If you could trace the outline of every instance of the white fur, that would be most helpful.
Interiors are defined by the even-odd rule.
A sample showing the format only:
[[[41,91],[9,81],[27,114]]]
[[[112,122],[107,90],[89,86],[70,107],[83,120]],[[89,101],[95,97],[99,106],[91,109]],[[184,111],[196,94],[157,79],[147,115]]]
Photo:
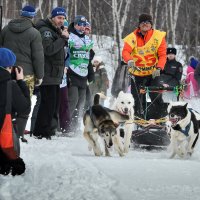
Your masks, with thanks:
[[[129,116],[130,117],[130,121],[134,119],[134,108],[133,110],[134,103],[134,99],[132,95],[133,94],[128,93],[124,93],[122,90],[118,95],[118,96],[112,108],[112,109],[117,111],[123,114],[125,114]],[[134,124],[131,122],[127,122],[129,123],[125,123],[125,125],[123,127],[125,133],[124,142],[124,153],[128,153],[133,129],[134,129]],[[118,135],[120,135],[120,128],[117,128]],[[124,111],[127,110],[127,112]]]
[[[182,132],[178,131],[173,129],[172,124],[169,122],[167,122],[166,127],[168,135],[170,135],[170,144],[168,148],[168,149],[171,153],[170,158],[174,158],[177,155],[182,158],[186,158],[192,155],[192,154],[194,150],[192,147],[193,143],[195,140],[197,136],[198,135],[194,133],[194,126],[192,122],[188,133],[189,136],[184,135]],[[191,118],[191,114],[190,111],[189,111],[186,117],[178,122],[177,124],[179,124],[183,131],[186,127],[190,122]],[[183,106],[187,103],[183,102],[172,102],[174,103],[170,103],[168,107],[168,113],[169,113],[172,107],[175,106]],[[197,120],[200,119],[200,115],[196,112],[194,111],[195,117],[196,115]]]

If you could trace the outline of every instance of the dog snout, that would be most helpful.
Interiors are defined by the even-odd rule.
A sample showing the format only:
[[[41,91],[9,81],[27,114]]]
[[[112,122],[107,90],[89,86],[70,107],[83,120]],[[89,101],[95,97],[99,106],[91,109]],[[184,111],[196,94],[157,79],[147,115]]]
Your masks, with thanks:
[[[124,108],[124,110],[127,114],[128,111],[128,108]]]
[[[113,144],[112,140],[110,140],[109,142],[109,146],[110,148]]]

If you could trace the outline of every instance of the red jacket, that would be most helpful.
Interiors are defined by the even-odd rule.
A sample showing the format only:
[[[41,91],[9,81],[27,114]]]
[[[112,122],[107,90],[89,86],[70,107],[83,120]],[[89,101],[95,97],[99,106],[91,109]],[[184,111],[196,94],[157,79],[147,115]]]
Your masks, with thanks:
[[[167,47],[165,38],[164,37],[158,49],[158,60],[157,67],[164,69],[164,68],[166,61],[166,49]],[[150,39],[152,37],[154,30],[152,29],[148,31],[144,37],[143,38],[140,32],[140,30],[139,28],[135,30],[134,33],[136,35],[137,43],[138,47],[144,46]],[[132,49],[129,44],[128,45],[125,41],[124,46],[122,52],[122,56],[125,62],[128,62],[129,60],[133,60],[133,59],[132,55],[131,57]]]

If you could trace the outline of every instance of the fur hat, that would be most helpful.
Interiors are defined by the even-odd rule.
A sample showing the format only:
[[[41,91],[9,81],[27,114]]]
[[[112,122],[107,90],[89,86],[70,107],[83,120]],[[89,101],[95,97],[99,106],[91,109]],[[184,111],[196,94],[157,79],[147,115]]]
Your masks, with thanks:
[[[66,19],[66,14],[67,16],[65,8],[61,7],[57,7],[53,9],[51,13],[51,18],[53,18],[57,16],[64,16]]]
[[[74,20],[74,25],[81,23],[79,24],[85,24],[86,26],[87,18],[86,20],[85,16],[81,15],[77,15]]]
[[[9,49],[5,48],[0,48],[0,66],[5,68],[8,67],[14,66],[14,65],[16,61],[16,57],[14,53]]]
[[[151,15],[149,14],[144,13],[140,15],[139,18],[139,24],[143,23],[141,22],[146,22],[147,21],[151,23],[151,26],[153,24],[153,20]]]
[[[176,48],[167,48],[167,56],[168,54],[172,54],[176,55],[177,51]]]
[[[103,61],[101,56],[94,56],[93,61],[92,59],[92,64],[94,64],[94,61],[98,61],[99,63],[103,63],[101,62]]]
[[[29,5],[26,6],[21,10],[20,15],[26,17],[32,18],[35,17],[36,13],[35,8]]]
[[[193,56],[189,58],[189,64],[194,70],[198,64],[198,60],[194,57]]]

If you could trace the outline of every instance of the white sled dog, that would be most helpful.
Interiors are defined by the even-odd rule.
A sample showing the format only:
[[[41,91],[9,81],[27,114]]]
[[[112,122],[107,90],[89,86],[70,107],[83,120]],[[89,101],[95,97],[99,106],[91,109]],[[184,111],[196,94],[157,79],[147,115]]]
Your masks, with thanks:
[[[99,104],[100,96],[102,94],[96,94],[94,98],[94,104],[89,110],[88,109],[84,115],[83,121],[84,125],[84,132],[83,134],[85,138],[88,142],[90,147],[93,149],[95,156],[100,156],[104,154],[101,150],[100,145],[98,140],[99,136],[102,138],[105,145],[105,154],[106,156],[110,156],[109,148],[113,146],[114,143],[114,147],[120,156],[124,156],[123,150],[123,146],[120,139],[119,135],[117,133],[116,129],[119,125],[115,123],[122,122],[120,121],[124,122],[130,118],[127,115],[123,115],[115,111],[102,106]]]
[[[170,137],[170,141],[169,150],[171,151],[171,155],[170,158],[174,158],[177,155],[182,158],[188,158],[193,154],[194,148],[195,147],[199,136],[200,120],[200,114],[195,111],[194,110],[187,107],[187,103],[183,102],[171,102],[168,107],[168,112],[169,120],[171,124],[171,128],[168,122],[168,124],[167,130]]]
[[[130,121],[117,128],[118,133],[120,136],[120,129],[123,129],[124,133],[124,153],[128,153],[131,139],[133,128],[134,130],[134,123],[130,122],[134,119],[134,107],[133,109],[134,103],[134,99],[132,95],[133,94],[128,93],[124,93],[122,90],[118,95],[118,96],[112,108],[112,109],[117,111],[124,115],[128,115],[130,119]]]

